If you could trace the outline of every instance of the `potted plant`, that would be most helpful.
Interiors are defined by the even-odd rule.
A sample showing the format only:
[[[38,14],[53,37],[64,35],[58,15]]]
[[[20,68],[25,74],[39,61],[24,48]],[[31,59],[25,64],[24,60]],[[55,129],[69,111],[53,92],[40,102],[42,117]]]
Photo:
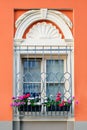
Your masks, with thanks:
[[[18,108],[18,111],[30,111],[32,112],[35,111],[33,112],[37,111],[41,111],[41,105],[39,101],[40,99],[36,97],[31,97],[30,93],[26,93],[28,94],[21,95],[17,97],[13,97],[12,100],[13,98],[13,102],[11,104],[12,107]]]
[[[41,99],[37,98],[33,98],[35,97],[31,98],[31,96],[29,99],[28,97],[28,101],[27,105],[21,106],[21,111],[28,111],[33,112],[37,112],[41,111],[41,103],[38,101]]]
[[[20,111],[22,107],[28,104],[28,98],[30,97],[30,93],[29,93],[15,97],[12,97],[13,101],[11,104],[11,107],[19,108],[17,109]]]
[[[56,99],[55,100],[48,97],[47,100],[47,102],[46,100],[44,104],[46,107],[47,111],[70,111],[70,107],[71,107],[73,101],[77,102],[75,103],[78,104],[78,101],[75,101],[74,95],[72,98],[73,99],[69,99],[65,100],[61,98],[62,96],[62,95],[59,91],[56,96]]]

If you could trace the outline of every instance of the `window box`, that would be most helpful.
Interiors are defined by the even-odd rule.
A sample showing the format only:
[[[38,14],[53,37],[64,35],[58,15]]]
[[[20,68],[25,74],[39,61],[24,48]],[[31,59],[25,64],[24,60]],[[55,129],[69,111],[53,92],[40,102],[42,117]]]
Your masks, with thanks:
[[[17,109],[20,111],[28,112],[27,111],[33,112],[37,112],[41,111],[41,105],[33,105],[35,106],[29,105],[25,105],[21,106]]]
[[[47,107],[47,111],[70,111],[70,106],[64,106],[60,107],[55,105],[50,105],[52,106]]]

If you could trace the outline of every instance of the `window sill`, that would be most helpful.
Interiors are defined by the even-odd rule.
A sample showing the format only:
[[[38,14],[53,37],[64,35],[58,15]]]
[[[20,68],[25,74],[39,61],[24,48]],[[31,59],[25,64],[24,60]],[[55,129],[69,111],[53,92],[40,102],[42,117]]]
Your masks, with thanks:
[[[56,116],[58,117],[54,116],[50,116],[46,117],[48,116],[44,117],[38,117],[32,116],[34,117],[30,116],[28,117],[23,117],[17,118],[19,117],[14,117],[14,119],[12,120],[17,121],[30,121],[31,122],[32,121],[37,122],[41,121],[39,122],[52,121],[52,122],[59,121],[74,121],[74,117],[66,117],[62,116],[64,117]]]

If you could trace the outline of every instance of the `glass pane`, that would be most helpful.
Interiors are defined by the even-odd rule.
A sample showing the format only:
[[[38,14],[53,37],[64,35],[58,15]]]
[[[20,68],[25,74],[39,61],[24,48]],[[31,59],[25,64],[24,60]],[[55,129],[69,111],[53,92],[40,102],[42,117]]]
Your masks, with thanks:
[[[47,60],[46,65],[47,77],[47,81],[51,82],[50,81],[56,82],[54,81],[60,81],[62,76],[63,76],[64,70],[64,60]]]
[[[47,77],[46,82],[47,80],[46,89],[46,93],[47,97],[51,97],[51,98],[55,99],[57,93],[60,92],[63,94],[64,94],[64,85],[65,84],[61,83],[62,77],[64,74],[64,60],[47,60],[46,65]]]
[[[23,62],[24,78],[24,82],[40,82],[41,80],[41,60],[39,59],[24,59]]]
[[[24,83],[23,86],[23,93],[25,94],[26,93],[30,93],[31,95],[31,97],[39,96],[41,92],[41,83]]]
[[[47,90],[46,93],[47,97],[48,97],[52,99],[56,99],[56,96],[59,91],[63,96],[64,90],[64,84],[62,83],[47,83],[46,86]]]
[[[32,96],[38,96],[40,94],[41,88],[41,60],[39,59],[23,59],[23,93],[30,93],[32,98]]]

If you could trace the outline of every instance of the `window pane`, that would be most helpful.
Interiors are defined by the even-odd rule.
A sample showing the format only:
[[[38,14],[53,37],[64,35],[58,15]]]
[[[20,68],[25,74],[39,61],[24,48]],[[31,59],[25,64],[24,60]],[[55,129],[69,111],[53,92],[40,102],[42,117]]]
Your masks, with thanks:
[[[23,93],[29,93],[27,92],[31,93],[31,96],[36,96],[40,93],[41,87],[41,60],[39,59],[23,59]]]
[[[25,94],[26,93],[30,93],[31,95],[31,97],[39,96],[41,91],[41,83],[24,83],[23,86],[23,93]]]
[[[47,77],[47,81],[51,81],[55,82],[56,81],[60,81],[62,76],[64,72],[64,61],[62,60],[47,60],[46,67]]]
[[[64,90],[64,83],[47,83],[46,86],[47,90],[46,88],[46,93],[47,97],[49,97],[53,99],[57,98],[56,97],[56,94],[59,92],[61,92],[63,96]]]
[[[64,61],[62,60],[47,60],[46,65],[47,77],[46,82],[47,80],[46,87],[46,94],[49,98],[51,95],[54,100],[56,95],[58,92],[62,92],[60,93],[64,94],[64,83],[61,82],[61,79],[64,73]]]
[[[23,62],[24,78],[24,81],[27,82],[40,82],[41,80],[41,60],[39,59],[24,59]]]

